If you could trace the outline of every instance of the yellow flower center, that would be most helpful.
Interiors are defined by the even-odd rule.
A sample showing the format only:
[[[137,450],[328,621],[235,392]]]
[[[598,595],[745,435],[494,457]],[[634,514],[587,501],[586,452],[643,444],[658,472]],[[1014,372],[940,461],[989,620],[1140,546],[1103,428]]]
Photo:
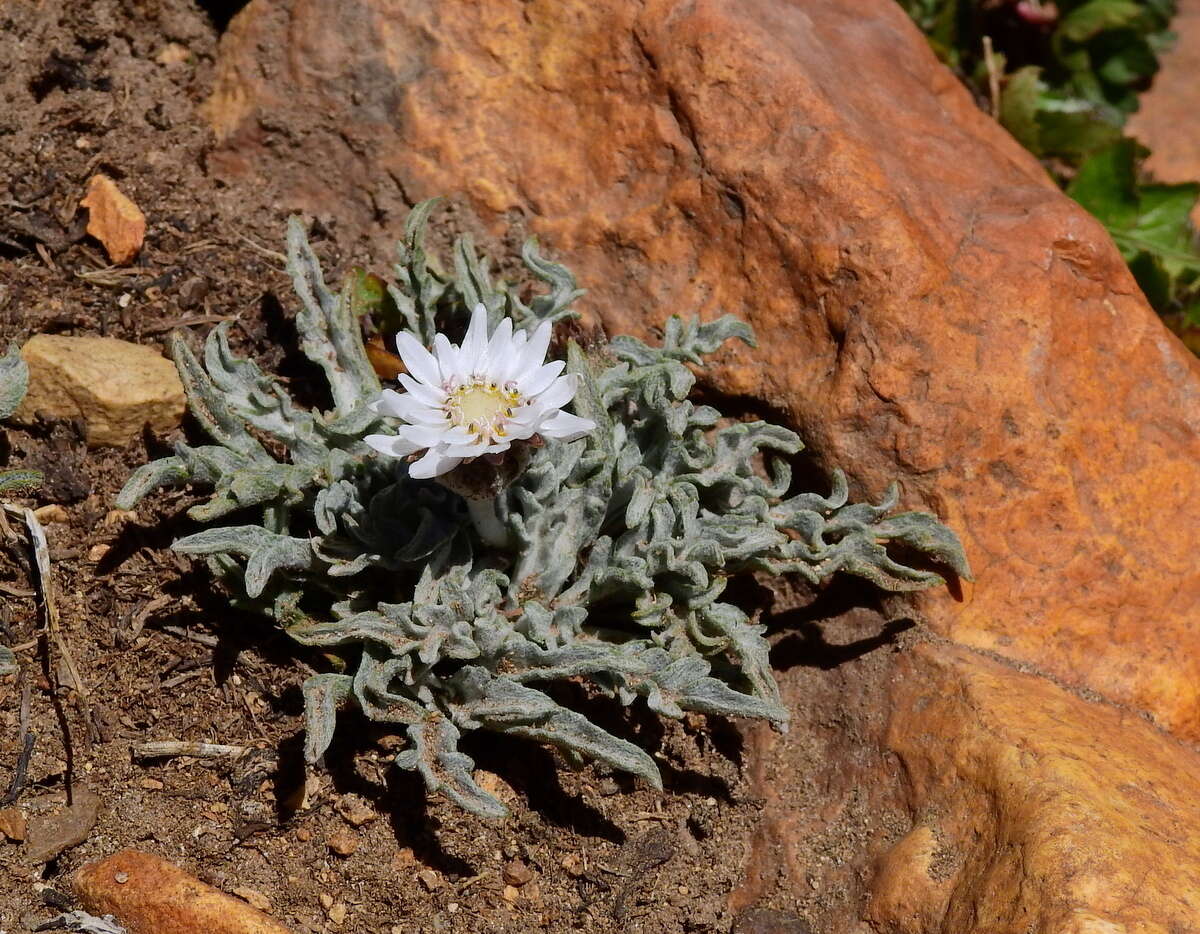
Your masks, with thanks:
[[[445,406],[446,413],[453,425],[468,427],[479,439],[486,440],[504,437],[504,420],[511,416],[513,408],[522,403],[521,394],[514,389],[506,389],[493,382],[488,382],[477,378],[471,382],[461,385],[449,393]]]

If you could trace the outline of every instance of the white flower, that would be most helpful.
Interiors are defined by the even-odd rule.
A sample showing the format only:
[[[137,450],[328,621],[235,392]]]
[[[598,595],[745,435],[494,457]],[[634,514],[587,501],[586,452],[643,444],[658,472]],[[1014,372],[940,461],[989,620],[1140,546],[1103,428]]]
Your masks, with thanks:
[[[577,377],[560,375],[565,365],[562,361],[544,362],[551,334],[551,324],[545,321],[530,335],[524,331],[513,332],[512,319],[504,318],[489,339],[486,310],[481,303],[475,307],[463,344],[456,346],[440,333],[435,337],[432,355],[409,333],[397,334],[397,349],[409,372],[398,377],[406,393],[387,390],[370,406],[376,413],[404,420],[394,435],[369,435],[363,440],[378,452],[395,457],[405,457],[423,450],[425,454],[409,466],[413,478],[431,478],[448,472],[467,459],[503,453],[514,442],[538,437],[571,441],[594,429],[596,423],[561,410],[577,392]]]

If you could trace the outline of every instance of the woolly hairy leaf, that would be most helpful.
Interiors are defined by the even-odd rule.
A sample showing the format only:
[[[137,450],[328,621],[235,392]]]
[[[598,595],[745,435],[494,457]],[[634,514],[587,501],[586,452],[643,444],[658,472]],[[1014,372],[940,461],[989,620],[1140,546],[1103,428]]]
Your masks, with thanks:
[[[126,509],[158,485],[188,483],[211,494],[188,513],[211,526],[176,542],[177,551],[204,556],[238,602],[271,614],[296,642],[336,657],[337,670],[317,675],[304,685],[310,762],[326,754],[342,707],[403,730],[408,742],[396,765],[422,774],[428,788],[483,816],[502,817],[506,808],[472,781],[473,761],[457,747],[463,731],[482,729],[554,746],[573,762],[591,758],[660,786],[659,771],[648,752],[591,722],[586,709],[568,709],[538,687],[573,678],[625,704],[641,703],[665,717],[691,712],[767,719],[782,729],[788,718],[772,674],[764,626],[721,598],[731,575],[759,570],[794,572],[819,582],[840,569],[896,591],[934,585],[941,577],[902,559],[914,552],[965,577],[970,573],[957,539],[931,515],[893,514],[894,493],[879,504],[851,504],[840,472],[829,495],[791,490],[787,458],[802,448],[794,432],[768,423],[726,421],[716,409],[687,400],[697,364],[731,338],[752,344],[750,329],[733,318],[668,320],[659,347],[624,337],[591,352],[568,340],[565,369],[579,381],[573,410],[598,426],[581,440],[529,448],[527,469],[495,502],[497,517],[512,537],[500,550],[477,534],[460,497],[438,484],[409,478],[403,462],[380,459],[361,440],[380,423],[366,406],[377,390],[357,331],[364,273],[356,272],[340,297],[329,290],[296,222],[289,226],[289,264],[304,308],[296,318],[305,352],[324,369],[334,407],[327,413],[298,407],[277,380],[232,353],[223,327],[208,336],[202,366],[178,336],[171,347],[199,426],[215,443],[177,446],[174,455],[137,470],[119,499]],[[579,291],[569,271],[525,246],[526,265],[549,289],[524,304],[512,285],[492,279],[491,265],[465,237],[455,245],[452,274],[425,252],[426,203],[409,217],[391,294],[397,319],[427,346],[439,330],[459,333],[472,304],[482,301],[495,321],[506,313],[524,328],[565,316]]]
[[[29,377],[28,366],[22,358],[17,347],[13,344],[0,360],[0,419],[6,419],[12,415],[26,395]]]
[[[461,734],[454,724],[435,715],[427,721],[409,726],[408,735],[413,747],[397,755],[395,762],[401,768],[418,771],[431,791],[441,791],[466,810],[483,817],[497,819],[508,817],[508,810],[501,802],[478,786],[473,779],[474,760],[458,750],[457,744]]]
[[[337,712],[352,696],[354,679],[346,675],[326,673],[312,676],[305,681],[303,688],[306,721],[308,726],[305,739],[305,759],[310,763],[314,763],[324,755],[335,735]]]

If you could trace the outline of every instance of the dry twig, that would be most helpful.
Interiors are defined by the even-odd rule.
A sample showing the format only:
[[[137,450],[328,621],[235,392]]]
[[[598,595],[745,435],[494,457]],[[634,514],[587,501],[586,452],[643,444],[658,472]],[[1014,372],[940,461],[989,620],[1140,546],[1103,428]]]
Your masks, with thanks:
[[[242,746],[183,741],[166,740],[145,742],[136,744],[132,747],[132,755],[137,759],[166,758],[184,756],[203,758],[239,757],[249,751],[249,747]]]
[[[985,64],[988,76],[988,80],[991,114],[994,119],[999,119],[1000,113],[1000,80],[998,63],[995,55],[992,41],[990,36],[986,35],[982,39]]]

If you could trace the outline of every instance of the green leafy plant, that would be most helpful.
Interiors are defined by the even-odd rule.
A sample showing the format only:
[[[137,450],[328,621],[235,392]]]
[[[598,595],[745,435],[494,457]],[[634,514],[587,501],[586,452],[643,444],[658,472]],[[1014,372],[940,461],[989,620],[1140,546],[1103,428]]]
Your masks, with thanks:
[[[1168,184],[1139,183],[1137,175],[1139,148],[1132,139],[1125,139],[1087,158],[1067,187],[1067,193],[1106,225],[1151,303],[1158,307],[1166,307],[1175,293],[1194,290],[1200,271],[1200,255],[1194,247],[1194,233],[1189,216],[1200,195],[1200,183]],[[1200,304],[1194,304],[1193,313],[1200,314]]]
[[[1038,155],[1065,191],[1107,226],[1152,305],[1176,327],[1200,327],[1200,256],[1189,214],[1200,195],[1200,185],[1160,185],[1143,178],[1139,167],[1149,152],[1124,134],[1125,123],[1159,66],[1158,57],[1173,38],[1167,28],[1175,12],[1175,0],[1020,0],[1016,2],[981,2],[977,0],[899,0],[924,32],[941,58],[957,70],[981,101],[989,101],[1000,122],[1031,152]]]
[[[397,427],[373,410],[381,387],[365,356],[357,320],[363,277],[352,274],[339,298],[328,289],[298,220],[291,219],[287,262],[302,306],[296,320],[304,353],[326,373],[332,406],[323,412],[300,409],[276,379],[231,352],[224,324],[209,334],[201,364],[178,334],[170,342],[196,420],[213,444],[177,443],[174,455],[139,468],[120,495],[117,506],[128,509],[158,485],[189,483],[212,490],[188,515],[209,527],[176,541],[176,551],[203,556],[239,602],[268,614],[300,644],[319,647],[336,661],[306,682],[306,758],[315,763],[327,752],[342,707],[404,731],[408,743],[394,761],[475,814],[502,817],[506,808],[472,779],[473,761],[458,748],[462,733],[481,729],[556,746],[570,762],[594,759],[661,787],[658,768],[647,751],[603,729],[555,697],[555,682],[581,681],[627,705],[640,699],[662,717],[681,717],[685,711],[765,719],[782,727],[789,720],[770,668],[764,627],[722,597],[732,576],[748,572],[796,573],[815,583],[843,571],[891,591],[918,590],[943,583],[940,574],[904,563],[888,547],[970,576],[955,534],[926,512],[894,513],[895,488],[877,505],[848,503],[846,480],[837,473],[830,495],[794,491],[786,458],[802,448],[796,434],[778,425],[726,420],[715,408],[688,401],[696,367],[726,340],[753,341],[748,326],[728,316],[707,323],[671,317],[658,347],[625,336],[589,349],[567,340],[565,370],[577,386],[574,410],[596,426],[578,441],[531,440],[523,449],[524,470],[494,492],[494,517],[504,534],[478,526],[465,499],[435,480],[413,479],[408,461],[378,456],[362,439]],[[482,305],[495,329],[507,318],[520,331],[565,318],[580,292],[571,273],[526,244],[524,264],[547,288],[526,304],[515,287],[496,282],[466,237],[455,243],[453,272],[444,272],[424,250],[427,202],[410,216],[389,296],[407,333],[425,347],[446,333],[460,333],[470,310]]]

